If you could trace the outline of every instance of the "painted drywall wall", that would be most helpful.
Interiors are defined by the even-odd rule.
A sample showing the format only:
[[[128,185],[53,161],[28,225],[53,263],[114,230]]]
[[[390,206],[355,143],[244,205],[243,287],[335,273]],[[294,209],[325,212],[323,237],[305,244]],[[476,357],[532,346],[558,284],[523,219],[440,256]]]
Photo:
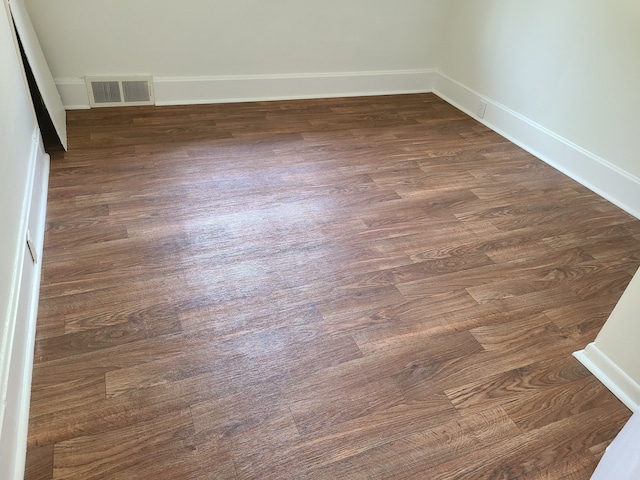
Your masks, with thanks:
[[[155,90],[159,103],[179,103],[175,96],[185,94],[184,104],[197,101],[190,90],[202,90],[199,95],[203,101],[234,100],[233,96],[250,95],[242,90],[242,84],[258,76],[264,85],[275,82],[273,76],[319,76],[315,83],[296,91],[294,82],[286,82],[280,90],[267,86],[256,98],[284,97],[287,88],[296,96],[328,95],[344,89],[367,90],[368,78],[350,85],[343,76],[360,72],[413,72],[433,67],[435,55],[434,42],[437,37],[438,11],[445,0],[328,0],[320,2],[313,0],[187,0],[180,1],[154,0],[91,2],[81,0],[28,0],[27,6],[49,64],[67,102],[81,101],[73,87],[81,85],[77,80],[86,75],[150,74],[161,85]],[[376,90],[412,90],[401,84]],[[225,80],[235,85],[240,91],[223,91],[234,87],[220,82]],[[342,83],[323,90],[323,83]],[[176,89],[176,83],[189,85]],[[334,73],[338,78],[326,78]],[[170,84],[163,89],[162,82]]]
[[[640,130],[640,57],[640,3],[634,0],[541,0],[534,2],[515,2],[507,0],[453,0],[447,4],[443,20],[446,24],[437,61],[439,70],[449,77],[603,159],[631,175],[640,178],[640,159],[637,148],[637,137]]]
[[[0,118],[0,473],[1,478],[10,480],[23,478],[26,449],[31,377],[44,228],[49,157],[45,154],[27,86],[6,0],[0,6]],[[33,258],[27,246],[27,232],[30,232]]]
[[[30,174],[27,161],[32,155],[33,138],[37,128],[37,122],[30,98],[26,92],[24,74],[18,58],[8,17],[6,1],[3,0],[0,12],[0,89],[0,166],[0,322],[0,362],[7,354],[6,348],[14,327],[9,321],[15,314],[16,305],[14,287],[19,281],[25,242],[24,233],[26,220],[23,204],[27,195],[27,186]],[[0,388],[3,380],[0,374]],[[0,409],[4,406],[0,401]]]
[[[433,47],[438,14],[434,9],[441,4],[441,0],[326,0],[322,2],[307,0],[184,0],[179,2],[164,0],[113,0],[109,2],[89,2],[82,0],[28,0],[27,5],[55,78],[70,78],[91,75],[146,73],[156,76],[196,77],[220,75],[307,74],[326,72],[382,71],[419,69],[433,66],[435,53]]]

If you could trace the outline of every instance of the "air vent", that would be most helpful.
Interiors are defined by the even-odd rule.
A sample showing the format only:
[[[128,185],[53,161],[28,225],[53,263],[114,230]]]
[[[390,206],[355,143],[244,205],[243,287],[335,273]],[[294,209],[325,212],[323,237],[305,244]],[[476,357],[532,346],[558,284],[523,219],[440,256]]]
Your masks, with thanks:
[[[152,77],[85,77],[91,107],[120,106],[154,105],[153,86]]]
[[[120,93],[120,82],[116,81],[95,81],[90,83],[93,96],[93,102],[97,104],[114,103],[122,103],[122,97]]]

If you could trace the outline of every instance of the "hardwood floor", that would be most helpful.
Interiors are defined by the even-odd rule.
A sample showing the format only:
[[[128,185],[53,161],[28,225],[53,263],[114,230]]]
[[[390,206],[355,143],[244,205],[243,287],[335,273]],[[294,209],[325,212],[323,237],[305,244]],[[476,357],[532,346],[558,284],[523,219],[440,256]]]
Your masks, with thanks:
[[[107,109],[69,112],[69,152],[53,154],[33,383],[26,479],[445,479],[588,479],[607,445],[630,416],[630,412],[570,355],[592,341],[640,264],[640,222],[430,94],[182,107]]]

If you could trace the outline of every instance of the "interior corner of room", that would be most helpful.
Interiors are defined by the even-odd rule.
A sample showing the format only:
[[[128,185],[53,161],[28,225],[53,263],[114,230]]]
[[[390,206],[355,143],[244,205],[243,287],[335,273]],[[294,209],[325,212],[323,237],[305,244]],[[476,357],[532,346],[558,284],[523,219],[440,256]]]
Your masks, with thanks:
[[[151,77],[156,106],[432,92],[635,217],[640,219],[640,162],[636,143],[640,124],[640,3],[626,0],[509,2],[502,0],[422,0],[325,2],[230,0],[168,2],[156,0],[93,2],[78,0],[4,0],[0,20],[0,94],[2,109],[0,116],[0,214],[2,219],[0,276],[0,458],[10,473],[5,478],[21,478],[26,443],[30,377],[43,240],[48,162],[19,47],[19,36],[34,77],[45,79],[37,87],[62,145],[66,145],[64,110],[91,107],[85,77],[110,78]],[[637,273],[597,339],[576,356],[634,412],[640,407],[640,363],[638,359],[640,285]]]

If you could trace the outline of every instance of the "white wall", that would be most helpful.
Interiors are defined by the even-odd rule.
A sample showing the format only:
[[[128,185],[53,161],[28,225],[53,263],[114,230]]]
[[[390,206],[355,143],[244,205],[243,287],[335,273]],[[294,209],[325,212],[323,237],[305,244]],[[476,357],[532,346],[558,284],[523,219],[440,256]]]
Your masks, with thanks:
[[[446,23],[437,67],[443,74],[466,88],[487,98],[498,108],[524,118],[533,126],[551,133],[572,147],[585,150],[591,157],[563,166],[561,158],[551,160],[597,190],[622,188],[615,179],[603,186],[593,184],[600,181],[602,165],[583,165],[594,159],[607,167],[621,170],[629,184],[623,206],[637,215],[640,204],[640,193],[637,188],[640,168],[637,140],[640,127],[640,2],[633,0],[539,0],[535,2],[515,2],[507,0],[454,0],[447,4]],[[540,142],[534,140],[531,150],[541,151]]]
[[[10,344],[14,328],[14,318],[17,306],[13,290],[20,279],[25,238],[23,238],[26,219],[23,204],[26,199],[26,186],[31,181],[29,170],[23,161],[30,158],[33,140],[37,125],[30,99],[25,91],[23,75],[17,56],[6,10],[6,3],[4,0],[0,8],[0,87],[0,165],[0,320],[0,392],[6,392],[7,373],[1,368],[8,363]],[[4,403],[0,397],[0,422]]]
[[[420,71],[434,67],[439,11],[444,0],[248,0],[112,0],[108,2],[88,2],[84,0],[29,0],[27,4],[47,58],[67,103],[79,102],[80,77],[88,75],[149,74],[156,77],[158,103],[180,103],[179,95],[186,95],[186,102],[233,100],[247,98],[284,97],[297,86],[290,82],[280,90],[267,86],[264,91],[253,82],[243,90],[226,92],[227,84],[219,85],[221,80],[242,81],[260,80],[265,76],[320,76],[319,80],[291,94],[291,96],[319,96],[342,93],[358,94],[358,88],[376,91],[369,78],[359,79],[358,72],[385,72],[387,82],[378,87],[378,91],[429,90],[426,75],[409,84],[402,73]],[[201,90],[200,98],[191,98],[194,81]],[[389,79],[389,73],[397,73],[398,85]],[[192,83],[176,90],[176,82]]]
[[[414,69],[434,66],[430,26],[432,22],[431,0],[312,0],[184,0],[180,1],[152,0],[112,0],[108,2],[88,2],[84,0],[29,0],[30,13],[55,77],[73,77],[119,73],[151,73],[157,76],[191,76],[338,72]]]
[[[26,448],[29,400],[40,272],[40,261],[34,263],[26,247],[27,230],[30,230],[36,255],[41,259],[48,170],[48,157],[42,149],[41,139],[9,18],[7,2],[3,0],[0,7],[0,146],[0,476],[9,480],[22,478]]]

